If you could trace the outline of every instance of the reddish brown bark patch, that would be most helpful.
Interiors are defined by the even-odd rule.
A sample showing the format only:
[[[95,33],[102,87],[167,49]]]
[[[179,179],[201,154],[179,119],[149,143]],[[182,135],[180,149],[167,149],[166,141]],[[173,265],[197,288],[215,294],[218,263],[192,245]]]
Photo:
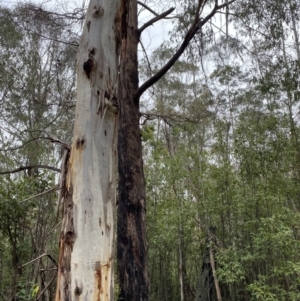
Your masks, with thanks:
[[[110,273],[110,263],[106,263],[101,265],[102,264],[98,261],[95,265],[95,294],[93,300],[96,301],[110,301],[109,298],[109,292],[111,285],[111,283],[107,283],[108,279],[110,279],[109,275]],[[101,300],[101,296],[102,294],[103,298]]]

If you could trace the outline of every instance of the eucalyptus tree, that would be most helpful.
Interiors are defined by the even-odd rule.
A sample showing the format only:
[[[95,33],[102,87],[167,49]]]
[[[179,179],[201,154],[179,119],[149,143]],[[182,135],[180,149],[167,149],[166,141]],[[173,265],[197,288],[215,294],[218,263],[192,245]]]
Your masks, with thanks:
[[[56,206],[55,177],[60,170],[57,166],[60,152],[50,141],[68,141],[70,136],[69,126],[72,122],[75,85],[75,76],[74,72],[76,48],[72,44],[77,37],[70,34],[67,22],[31,5],[20,5],[11,9],[0,7],[1,35],[0,51],[2,59],[0,65],[0,95],[1,99],[0,136],[1,175],[0,230],[3,243],[1,250],[1,297],[26,299],[32,294],[36,297],[53,298],[53,282],[56,270],[54,255],[57,250],[54,243],[56,235],[55,228]],[[57,41],[66,39],[64,44]]]
[[[295,21],[298,17],[297,2],[268,1],[260,2],[246,1],[233,7],[231,18],[236,17],[236,35],[243,35],[242,44],[237,43],[233,37],[228,37],[228,48],[240,55],[240,73],[244,78],[240,77],[230,91],[235,105],[228,108],[227,114],[235,117],[229,126],[234,125],[234,130],[226,134],[226,123],[221,122],[217,141],[213,150],[219,157],[218,170],[219,176],[215,177],[217,194],[211,198],[219,198],[221,225],[224,231],[218,233],[223,249],[218,255],[218,274],[223,286],[224,297],[230,300],[250,300],[254,298],[261,300],[294,300],[300,295],[296,288],[298,280],[294,273],[298,261],[299,241],[295,224],[298,220],[299,179],[298,174],[298,140],[299,126],[297,121],[298,99],[298,85],[297,80],[299,72],[297,43],[298,35]],[[215,71],[213,77],[221,79],[233,66],[227,66]],[[226,173],[222,173],[221,163],[225,162],[226,156],[230,156],[230,165]],[[226,150],[226,136],[228,136],[231,151]],[[238,87],[242,87],[237,95],[231,93]],[[223,92],[224,104],[228,100]],[[286,245],[282,246],[281,241],[285,241]],[[229,174],[229,181],[225,181]]]
[[[181,91],[182,79],[173,85],[169,78],[164,78],[161,90],[156,85],[155,96],[157,103],[154,115],[168,122],[164,127],[159,123],[155,130],[149,126],[145,128],[144,135],[154,155],[148,162],[147,173],[149,184],[150,221],[149,232],[152,289],[151,293],[154,299],[165,300],[179,298],[179,287],[176,260],[176,233],[179,217],[172,193],[172,183],[176,183],[177,190],[184,191],[181,196],[185,197],[193,195],[199,198],[199,220],[217,226],[217,237],[219,242],[217,275],[221,282],[221,289],[223,300],[251,300],[255,297],[259,300],[291,300],[299,298],[297,287],[298,279],[296,275],[299,247],[298,231],[295,227],[299,220],[298,209],[299,188],[298,171],[298,135],[299,127],[297,122],[298,94],[298,35],[295,21],[298,17],[297,2],[260,2],[246,1],[237,3],[230,12],[229,16],[236,21],[236,36],[220,39],[208,57],[214,56],[216,68],[213,73],[208,72],[209,92],[214,100],[216,117],[210,129],[212,138],[205,152],[209,159],[201,163],[206,167],[202,173],[192,168],[186,177],[185,169],[190,161],[191,152],[184,152],[180,147],[186,136],[183,129],[179,130],[177,124],[168,118],[175,111],[184,112],[186,108],[181,106],[176,96],[183,95],[185,104],[191,98],[184,85]],[[174,162],[168,158],[168,148],[175,149]],[[205,181],[204,198],[201,194],[203,181],[198,181],[204,177]],[[190,140],[186,144],[189,150],[194,147]],[[176,30],[186,28],[185,20]],[[189,224],[191,219],[185,218],[184,223]],[[172,94],[174,86],[180,90]],[[156,132],[165,133],[156,138]],[[183,209],[190,212],[186,203]],[[192,50],[196,49],[197,44],[192,44]],[[177,137],[171,144],[172,135]],[[198,186],[193,186],[194,178]],[[243,37],[238,41],[240,33]]]
[[[208,283],[207,291],[202,287],[198,290],[201,271],[203,264],[202,256],[206,248],[206,236],[212,210],[212,204],[206,202],[208,185],[207,180],[203,175],[207,173],[208,163],[207,151],[215,117],[213,99],[212,95],[199,68],[188,59],[183,59],[175,63],[172,69],[153,89],[153,107],[148,116],[149,119],[143,127],[143,135],[148,198],[148,226],[150,278],[151,286],[151,300],[199,300],[198,295],[208,297],[213,288],[210,282],[213,276],[203,278],[203,281]],[[155,51],[151,58],[153,71],[161,65],[163,61],[173,53],[171,48],[162,47]],[[201,208],[206,207],[206,212]]]
[[[113,297],[113,249],[116,176],[116,133],[118,133],[118,167],[119,175],[118,194],[118,230],[117,251],[120,299],[129,300],[148,300],[148,279],[146,229],[146,207],[145,184],[143,169],[141,137],[139,126],[139,103],[141,95],[161,78],[175,63],[199,30],[221,9],[234,1],[220,4],[215,0],[209,13],[200,20],[200,16],[207,1],[198,1],[194,9],[194,15],[178,49],[159,71],[139,86],[137,48],[142,31],[156,21],[171,13],[173,9],[156,16],[138,29],[137,1],[93,1],[89,4],[79,49],[77,102],[75,116],[75,124],[72,148],[65,163],[66,173],[63,184],[64,210],[63,226],[61,235],[57,300],[66,300],[80,298],[99,298],[110,301]],[[117,130],[117,116],[119,125]]]

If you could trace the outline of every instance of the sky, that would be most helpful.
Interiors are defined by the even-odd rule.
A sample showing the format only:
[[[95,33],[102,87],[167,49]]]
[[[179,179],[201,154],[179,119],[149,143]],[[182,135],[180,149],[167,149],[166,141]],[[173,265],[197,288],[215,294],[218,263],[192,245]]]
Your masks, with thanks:
[[[153,25],[147,28],[143,33],[141,38],[144,46],[146,50],[150,52],[150,53],[164,42],[168,40],[168,32],[172,29],[172,25],[170,20],[160,20]],[[58,11],[62,13],[71,12],[76,9],[88,6],[88,0],[43,0],[45,1],[37,0],[30,0],[31,3],[35,3],[44,7],[50,10]],[[148,11],[142,8],[139,15],[139,24],[141,25],[155,16]],[[5,6],[11,7],[18,4],[30,2],[25,0],[0,0],[1,4]],[[155,6],[148,5],[155,11],[159,13],[172,7],[175,7],[173,1],[170,1],[170,6],[162,10],[157,5]]]

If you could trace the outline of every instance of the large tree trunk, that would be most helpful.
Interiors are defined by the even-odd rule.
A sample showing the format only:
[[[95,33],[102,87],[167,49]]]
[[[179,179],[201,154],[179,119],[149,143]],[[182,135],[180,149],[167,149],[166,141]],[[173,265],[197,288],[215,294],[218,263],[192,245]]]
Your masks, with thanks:
[[[118,0],[91,0],[88,8],[78,55],[78,83],[73,142],[70,154],[65,164],[66,171],[62,189],[64,201],[63,221],[60,242],[60,248],[58,278],[56,301],[85,300],[113,300],[113,262],[115,201],[116,189],[117,110],[115,105],[117,92],[118,62],[118,53],[116,39],[116,30],[117,12],[119,8]]]
[[[146,227],[145,218],[146,212],[145,183],[143,169],[141,135],[139,124],[139,100],[135,95],[138,88],[138,70],[137,47],[139,42],[137,27],[137,0],[125,0],[123,9],[121,35],[120,69],[119,104],[120,108],[119,115],[119,131],[118,148],[119,160],[118,164],[119,168],[119,192],[118,225],[117,255],[118,265],[118,274],[120,289],[120,300],[131,301],[143,301],[148,300],[148,280],[147,257]]]

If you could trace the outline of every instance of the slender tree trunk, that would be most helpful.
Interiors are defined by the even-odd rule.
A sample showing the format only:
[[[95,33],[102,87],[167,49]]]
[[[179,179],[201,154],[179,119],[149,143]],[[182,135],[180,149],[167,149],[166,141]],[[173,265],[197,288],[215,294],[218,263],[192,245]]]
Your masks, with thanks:
[[[134,96],[138,88],[138,67],[137,48],[139,40],[137,26],[137,0],[124,0],[123,5],[121,36],[119,101],[119,126],[118,147],[119,163],[118,161],[119,173],[119,192],[117,253],[118,267],[118,274],[120,289],[120,295],[118,299],[128,301],[141,301],[148,300],[148,280],[146,226],[145,220],[146,210],[145,185],[142,156],[141,134],[139,126],[139,99]]]
[[[300,60],[300,52],[299,37],[297,29],[297,19],[296,21],[297,9],[295,12],[295,8],[294,10],[291,0],[289,0],[289,5],[290,11],[292,22],[292,28],[294,35],[295,42],[294,44],[296,51],[297,55],[297,59]]]
[[[182,217],[182,201],[176,192],[176,189],[174,185],[174,191],[177,196],[178,196],[179,210],[180,210],[178,235],[179,237],[179,246],[178,244],[179,252],[179,272],[180,292],[180,300],[183,301],[188,300],[188,291],[187,274],[186,269],[185,250],[185,246],[184,235]]]
[[[219,284],[218,279],[216,274],[215,261],[212,246],[209,247],[209,251],[211,267],[213,274],[214,281],[216,292],[217,297],[217,301],[222,301],[221,293]]]
[[[213,248],[214,249],[216,245],[216,227],[210,227],[208,231],[209,241],[209,247],[208,245],[209,250],[209,254],[211,267],[213,276],[216,293],[217,297],[217,301],[222,301],[220,288],[216,272],[215,259],[214,252]]]
[[[117,111],[115,104],[117,95],[118,59],[118,54],[116,42],[116,17],[119,6],[119,0],[91,0],[88,8],[79,50],[77,71],[78,77],[77,100],[75,116],[75,124],[71,151],[65,163],[66,171],[62,187],[64,203],[63,220],[60,241],[60,250],[56,301],[87,300],[113,300],[113,267],[114,227],[116,183]]]
[[[185,301],[186,300],[188,295],[187,282],[187,276],[185,264],[184,244],[184,238],[183,233],[182,226],[180,223],[179,236],[179,272],[180,292],[180,299],[181,301]]]

